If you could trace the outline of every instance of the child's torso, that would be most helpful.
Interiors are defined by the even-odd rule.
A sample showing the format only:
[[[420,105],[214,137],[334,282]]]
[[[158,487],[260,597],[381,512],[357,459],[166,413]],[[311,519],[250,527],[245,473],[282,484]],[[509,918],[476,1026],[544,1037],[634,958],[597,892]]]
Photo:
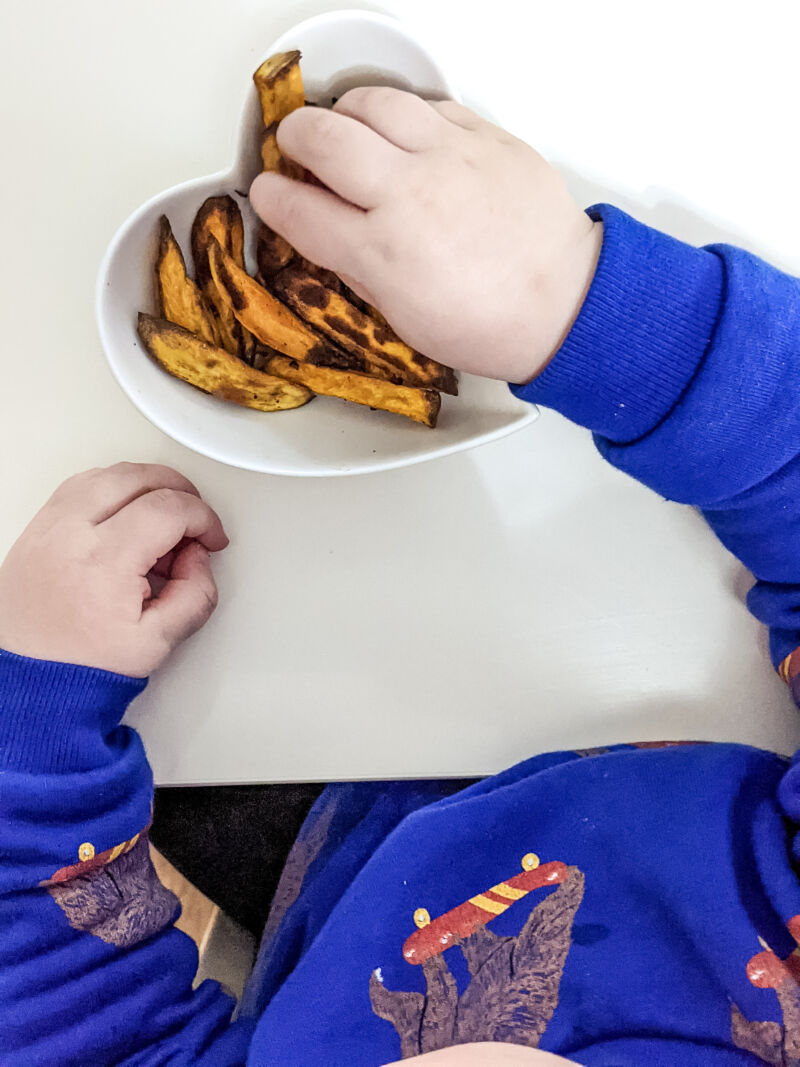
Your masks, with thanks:
[[[505,1041],[558,1052],[588,1066],[793,1063],[800,1054],[800,956],[793,955],[800,932],[800,886],[790,863],[788,829],[775,797],[788,765],[777,756],[738,746],[697,744],[654,749],[624,745],[599,755],[569,753],[541,757],[408,815],[368,855],[358,858],[359,827],[327,849],[317,848],[296,902],[289,907],[270,948],[265,945],[255,981],[269,983],[269,970],[299,961],[263,1011],[251,1048],[251,1064],[375,1065],[467,1041]],[[319,828],[335,831],[336,820],[323,803],[313,813]],[[358,860],[358,872],[343,892],[342,870]]]

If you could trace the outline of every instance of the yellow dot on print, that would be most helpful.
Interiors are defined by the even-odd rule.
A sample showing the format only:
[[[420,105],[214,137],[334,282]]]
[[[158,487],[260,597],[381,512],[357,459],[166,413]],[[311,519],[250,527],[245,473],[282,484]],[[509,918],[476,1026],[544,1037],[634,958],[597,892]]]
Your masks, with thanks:
[[[540,864],[540,859],[536,854],[531,852],[524,855],[521,861],[521,866],[524,871],[528,871],[536,869]]]
[[[93,844],[89,842],[81,844],[78,851],[79,860],[83,862],[93,859],[95,855],[95,848]]]
[[[413,919],[416,926],[421,929],[430,924],[431,920],[429,912],[424,908],[418,908],[414,913]]]

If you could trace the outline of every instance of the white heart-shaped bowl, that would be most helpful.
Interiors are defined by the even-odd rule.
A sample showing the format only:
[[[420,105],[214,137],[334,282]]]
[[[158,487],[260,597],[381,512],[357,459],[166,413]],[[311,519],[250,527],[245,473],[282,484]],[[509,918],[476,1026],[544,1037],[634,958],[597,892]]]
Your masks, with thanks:
[[[135,333],[136,312],[154,310],[152,274],[158,217],[166,213],[189,262],[189,234],[195,213],[206,197],[228,193],[240,203],[247,231],[252,234],[256,221],[244,194],[258,171],[258,150],[261,119],[257,96],[251,83],[242,113],[237,159],[231,171],[195,179],[169,189],[144,204],[116,231],[100,267],[97,286],[97,320],[102,345],[115,377],[132,402],[156,426],[184,446],[229,465],[267,473],[300,476],[323,476],[364,473],[399,467],[466,449],[516,431],[536,417],[536,409],[514,398],[505,384],[461,374],[459,397],[444,396],[438,426],[434,431],[404,418],[331,398],[318,397],[298,410],[265,414],[215,399],[168,375],[149,358]],[[302,71],[308,99],[328,103],[331,97],[359,84],[392,84],[434,97],[459,96],[427,50],[392,18],[360,10],[328,13],[304,21],[273,42],[264,55],[296,48],[302,50]]]

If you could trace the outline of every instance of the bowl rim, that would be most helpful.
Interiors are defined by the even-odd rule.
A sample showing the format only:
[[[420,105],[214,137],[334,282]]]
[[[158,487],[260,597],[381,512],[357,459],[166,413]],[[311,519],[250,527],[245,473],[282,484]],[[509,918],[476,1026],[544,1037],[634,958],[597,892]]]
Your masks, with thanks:
[[[356,467],[315,469],[289,466],[275,462],[270,466],[238,457],[233,459],[210,440],[199,447],[180,429],[165,430],[146,393],[137,394],[135,398],[115,355],[109,336],[110,327],[106,322],[105,290],[110,266],[119,245],[157,203],[180,191],[187,192],[214,182],[228,182],[234,177],[237,163],[242,156],[245,117],[252,90],[248,85],[239,112],[239,126],[234,157],[228,168],[178,182],[152,195],[129,214],[113,234],[99,264],[95,287],[95,320],[103,354],[116,382],[134,406],[156,429],[189,450],[231,467],[271,475],[308,478],[352,476],[402,468],[471,449],[517,432],[538,418],[538,408],[521,400],[519,414],[504,425],[461,441],[435,446],[425,451],[388,460],[368,460]],[[391,28],[392,32],[398,32],[424,51],[434,64],[451,99],[461,102],[461,95],[435,58],[433,51],[396,16],[351,7],[317,14],[302,20],[277,37],[264,51],[262,60],[283,47],[294,34],[329,23],[355,19]]]

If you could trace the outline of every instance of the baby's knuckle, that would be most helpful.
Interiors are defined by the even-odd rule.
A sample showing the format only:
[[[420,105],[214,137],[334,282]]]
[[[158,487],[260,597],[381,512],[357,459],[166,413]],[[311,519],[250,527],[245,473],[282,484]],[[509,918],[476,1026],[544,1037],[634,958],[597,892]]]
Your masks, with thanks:
[[[379,108],[396,97],[396,91],[386,86],[367,86],[353,89],[344,97],[350,102],[368,108]]]
[[[153,490],[148,495],[148,501],[157,510],[171,513],[176,509],[178,502],[177,492],[164,486]]]
[[[102,468],[95,467],[77,473],[69,477],[58,487],[57,492],[67,492],[74,489],[79,488],[89,482],[96,480],[102,472]]]
[[[313,113],[306,123],[306,133],[311,141],[313,141],[314,153],[318,155],[322,154],[327,155],[337,151],[341,143],[340,131],[332,115],[321,109],[306,109]]]

